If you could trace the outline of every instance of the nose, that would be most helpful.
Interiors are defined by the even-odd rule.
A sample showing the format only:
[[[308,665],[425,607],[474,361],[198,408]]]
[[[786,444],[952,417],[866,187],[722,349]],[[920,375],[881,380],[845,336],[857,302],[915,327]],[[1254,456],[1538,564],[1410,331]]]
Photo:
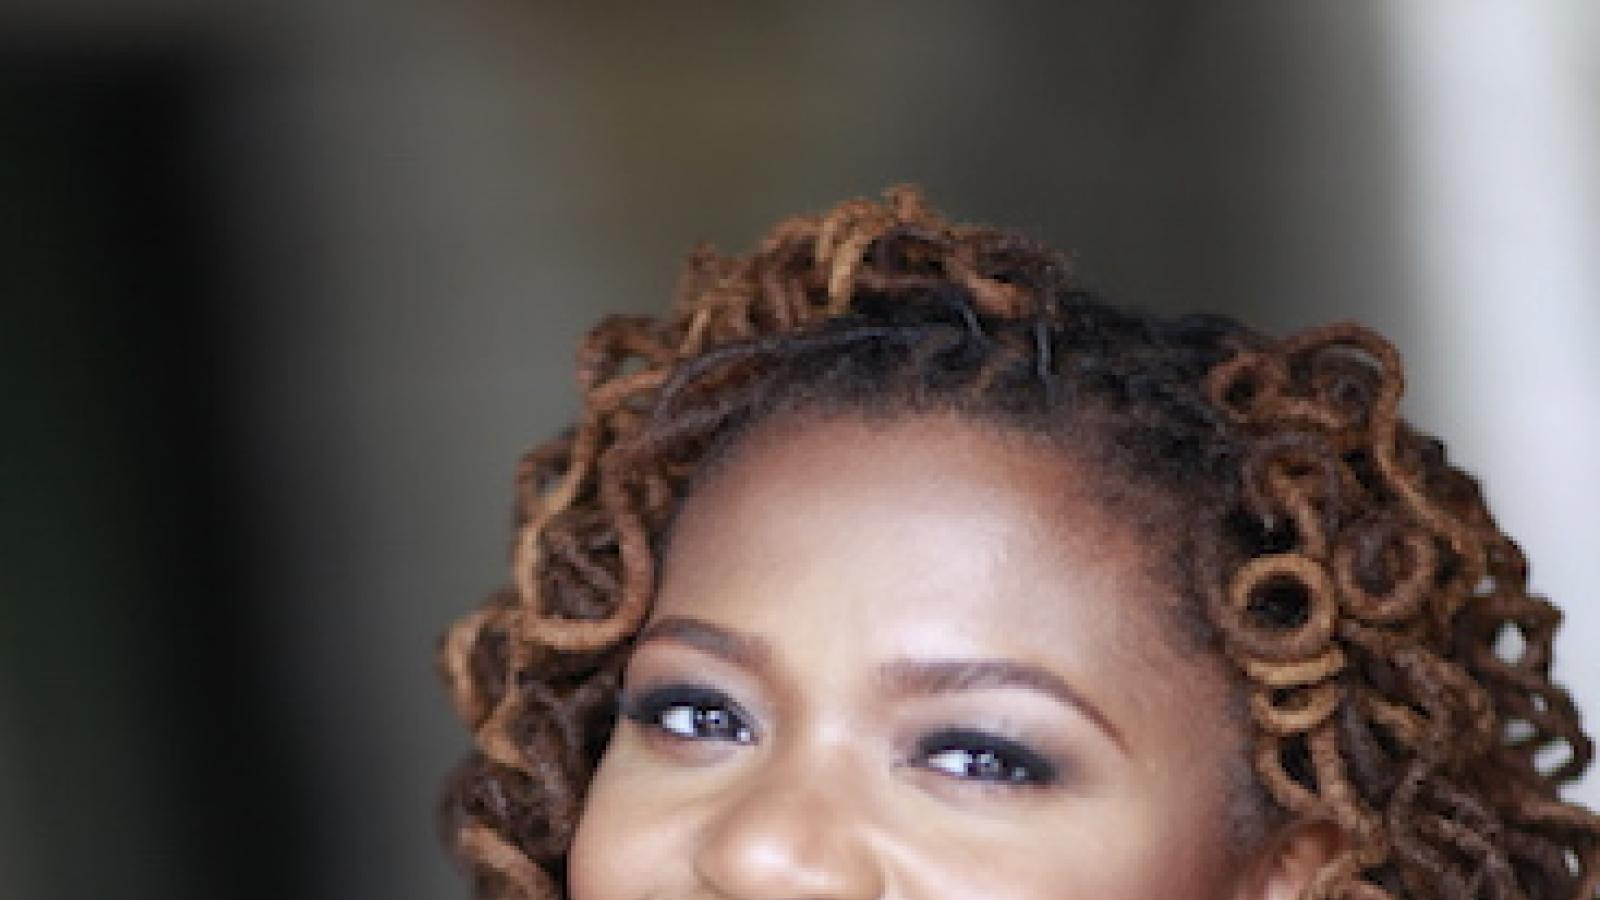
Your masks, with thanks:
[[[720,806],[703,831],[695,862],[699,878],[719,896],[737,900],[880,900],[884,891],[882,872],[863,831],[865,793],[851,788],[846,778],[829,777],[827,772],[780,765],[767,772],[753,773],[719,799]]]

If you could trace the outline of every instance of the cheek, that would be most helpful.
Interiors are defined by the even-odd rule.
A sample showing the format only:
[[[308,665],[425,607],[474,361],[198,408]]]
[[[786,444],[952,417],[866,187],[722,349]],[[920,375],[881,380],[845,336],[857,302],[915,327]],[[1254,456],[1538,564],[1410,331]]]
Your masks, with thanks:
[[[691,839],[681,819],[653,814],[652,798],[626,788],[614,774],[615,762],[609,767],[604,759],[591,783],[568,860],[568,889],[571,900],[639,900],[660,895],[688,877]]]
[[[1080,881],[1086,888],[1079,896],[1136,900],[1181,897],[1191,900],[1215,900],[1232,895],[1237,873],[1219,837],[1216,818],[1185,815],[1188,809],[1147,805],[1110,811],[1105,816],[1091,816],[1092,831],[1082,835],[1071,856]]]
[[[598,779],[591,787],[568,859],[568,889],[571,900],[624,900],[646,896],[648,885],[636,883],[641,874],[655,868],[651,865],[618,865],[620,859],[637,859],[642,848],[648,856],[648,849],[636,846],[651,833],[631,819],[625,806],[609,799]]]
[[[905,846],[897,867],[905,897],[927,900],[978,897],[1001,900],[1218,900],[1234,896],[1238,876],[1216,838],[1215,821],[1189,821],[1181,811],[1128,803],[1124,797],[1100,801],[1077,799],[1077,808],[1033,829],[1014,831],[1003,837],[963,835],[956,822],[948,832],[914,846]]]

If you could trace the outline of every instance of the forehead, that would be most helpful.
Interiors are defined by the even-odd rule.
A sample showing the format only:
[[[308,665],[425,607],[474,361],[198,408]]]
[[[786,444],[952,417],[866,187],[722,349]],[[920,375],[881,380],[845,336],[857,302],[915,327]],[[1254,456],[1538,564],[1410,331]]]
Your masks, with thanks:
[[[904,521],[959,511],[977,524],[1059,528],[1058,537],[1072,543],[1097,540],[1127,555],[1138,555],[1138,545],[1088,498],[1104,493],[1108,480],[1048,443],[1049,439],[951,413],[910,413],[887,417],[800,413],[762,424],[736,441],[692,493],[680,517],[679,532],[700,526],[701,511],[709,506],[720,506],[719,517],[734,513],[764,517],[770,504],[778,504],[788,517],[842,514],[883,515]]]
[[[1094,569],[1132,574],[1159,548],[1141,545],[1139,531],[1095,498],[1106,494],[1104,478],[1038,438],[948,415],[921,414],[876,421],[847,416],[782,419],[743,437],[690,494],[675,524],[667,565],[676,569],[711,549],[706,542],[721,543],[724,549],[756,550],[767,526],[782,532],[783,540],[767,549],[773,565],[835,555],[850,558],[896,549],[965,547],[965,553],[927,554],[954,568],[980,561],[985,552],[1002,552],[1019,566],[1065,569],[1047,564],[1088,553],[1101,561]],[[1080,568],[1074,578],[1090,574]]]
[[[1142,708],[1154,697],[1185,692],[1203,679],[1171,678],[1173,658],[1183,655],[1166,611],[1177,591],[1149,575],[1151,559],[1164,552],[1144,532],[1092,498],[1102,492],[1091,470],[1039,441],[941,415],[870,422],[852,418],[780,422],[749,434],[685,502],[669,546],[655,615],[692,614],[764,634],[845,668],[888,656],[1004,656],[1048,665],[1075,680],[1099,682],[1098,691]],[[1150,677],[1130,680],[1134,670]]]

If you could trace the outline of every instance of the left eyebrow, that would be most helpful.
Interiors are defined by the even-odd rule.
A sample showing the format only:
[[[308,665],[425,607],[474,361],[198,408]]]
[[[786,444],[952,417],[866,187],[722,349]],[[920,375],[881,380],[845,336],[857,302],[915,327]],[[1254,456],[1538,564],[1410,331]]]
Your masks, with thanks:
[[[1104,713],[1059,675],[1038,666],[1009,660],[989,659],[927,660],[901,659],[884,663],[879,670],[880,681],[893,693],[904,696],[928,696],[948,693],[999,688],[1021,688],[1045,694],[1077,711],[1109,736],[1124,752],[1128,748],[1123,735]]]

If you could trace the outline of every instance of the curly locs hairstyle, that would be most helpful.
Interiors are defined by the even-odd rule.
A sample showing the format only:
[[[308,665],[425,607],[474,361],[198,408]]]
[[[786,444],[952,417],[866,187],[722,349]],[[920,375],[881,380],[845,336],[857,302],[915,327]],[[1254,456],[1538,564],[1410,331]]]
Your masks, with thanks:
[[[876,414],[936,410],[1060,436],[1103,471],[1154,485],[1183,504],[1182,522],[1166,527],[1173,576],[1205,643],[1229,662],[1253,742],[1254,791],[1264,820],[1304,817],[1334,822],[1348,841],[1312,885],[1312,896],[1385,900],[1405,898],[1593,898],[1600,880],[1600,817],[1558,798],[1557,787],[1583,773],[1592,753],[1569,695],[1549,677],[1557,609],[1527,592],[1524,556],[1494,524],[1474,480],[1447,462],[1442,445],[1400,420],[1401,363],[1384,339],[1356,325],[1327,326],[1275,341],[1216,315],[1166,319],[1114,310],[1076,286],[1060,256],[1014,233],[946,222],[910,188],[894,189],[883,203],[860,200],[778,224],[752,255],[728,258],[703,248],[692,255],[669,315],[609,317],[587,335],[577,361],[584,408],[576,427],[529,452],[517,468],[513,584],[452,626],[439,655],[456,710],[475,735],[475,749],[448,782],[441,820],[447,841],[472,872],[479,898],[559,898],[584,790],[611,730],[621,665],[650,604],[663,536],[698,469],[751,424],[788,410],[829,409]]]

